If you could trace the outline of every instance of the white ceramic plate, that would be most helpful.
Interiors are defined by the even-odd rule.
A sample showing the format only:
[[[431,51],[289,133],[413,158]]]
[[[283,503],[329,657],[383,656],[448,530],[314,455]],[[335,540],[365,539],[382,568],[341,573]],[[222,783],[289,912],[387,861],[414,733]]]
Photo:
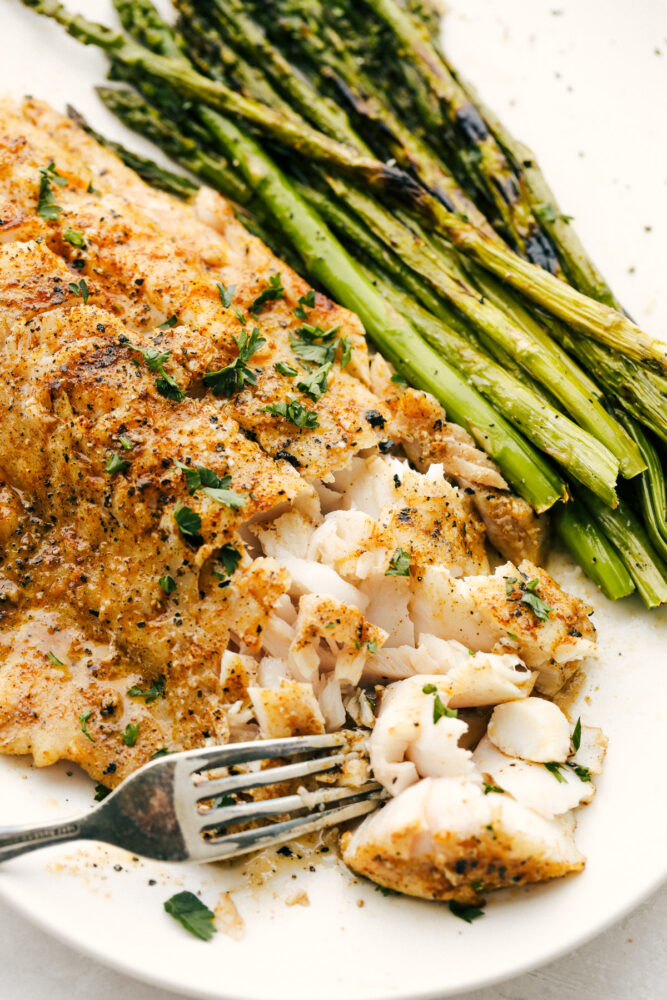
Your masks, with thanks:
[[[446,907],[397,897],[387,898],[358,880],[329,854],[311,872],[309,859],[289,864],[261,885],[261,864],[250,862],[232,869],[163,866],[94,845],[48,850],[7,864],[0,871],[0,893],[44,928],[99,959],[140,978],[197,997],[254,1000],[390,1000],[449,996],[518,974],[570,950],[614,921],[656,887],[667,874],[664,834],[667,806],[664,770],[667,687],[667,617],[664,611],[648,616],[634,599],[612,608],[566,560],[557,556],[550,567],[561,582],[594,602],[603,652],[580,702],[583,719],[603,725],[611,740],[607,763],[594,804],[582,812],[577,840],[590,861],[582,876],[504,894],[490,901],[485,918],[469,926],[451,916]],[[449,52],[513,128],[536,149],[565,206],[594,255],[631,311],[656,334],[667,328],[667,296],[661,294],[667,250],[665,208],[667,148],[659,98],[667,89],[667,13],[662,0],[563,0],[503,0],[453,0],[446,29]],[[129,138],[96,102],[90,86],[103,78],[105,61],[99,52],[82,48],[13,0],[2,0],[3,57],[0,63],[0,88],[47,98],[58,108],[72,101],[109,135]],[[25,760],[0,759],[0,823],[53,819],[92,802],[91,782],[65,766],[35,772]],[[221,933],[208,945],[191,938],[163,912],[163,901],[182,887],[199,891],[211,907],[230,889],[245,927],[241,940]],[[108,18],[110,3],[78,0],[82,12]],[[306,892],[309,905],[287,905]]]

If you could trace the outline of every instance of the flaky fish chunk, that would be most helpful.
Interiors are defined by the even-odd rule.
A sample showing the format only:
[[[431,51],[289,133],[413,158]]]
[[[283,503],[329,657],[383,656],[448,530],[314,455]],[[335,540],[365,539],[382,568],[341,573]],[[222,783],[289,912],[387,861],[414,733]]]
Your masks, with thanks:
[[[567,818],[548,820],[505,794],[485,794],[481,784],[455,778],[427,778],[408,788],[382,808],[365,819],[354,832],[344,835],[342,840],[344,861],[355,871],[390,889],[423,898],[475,903],[485,890],[542,881],[582,870],[585,860],[574,843],[572,825]]]

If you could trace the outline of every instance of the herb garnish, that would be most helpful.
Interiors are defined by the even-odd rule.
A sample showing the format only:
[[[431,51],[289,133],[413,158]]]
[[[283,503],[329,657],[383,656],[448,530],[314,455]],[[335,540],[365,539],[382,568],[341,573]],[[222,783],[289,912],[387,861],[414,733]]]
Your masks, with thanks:
[[[232,576],[236,570],[242,558],[241,554],[231,543],[227,543],[221,547],[218,553],[218,558],[224,569],[225,576],[218,572],[214,571],[214,575],[220,579]]]
[[[119,440],[121,445],[124,450],[132,450],[134,446],[134,442],[125,435],[120,435]]]
[[[268,302],[285,298],[285,292],[282,285],[280,271],[278,273],[269,277],[268,284],[258,296],[254,299],[249,308],[249,312],[254,315],[258,314],[264,304]]]
[[[177,325],[178,321],[178,317],[174,314],[157,327],[160,329],[170,329]]]
[[[69,283],[68,288],[71,293],[82,298],[84,305],[86,305],[89,297],[89,291],[85,279],[82,278],[78,283]]]
[[[463,904],[455,900],[449,900],[449,906],[450,912],[455,916],[470,924],[477,919],[484,916],[484,909],[471,905]]]
[[[505,790],[500,787],[484,782],[484,794],[496,793],[503,794],[505,793]]]
[[[134,698],[143,698],[145,703],[149,704],[161,697],[165,697],[165,679],[164,675],[160,675],[156,680],[152,681],[150,686],[146,689],[142,689],[134,684],[127,692],[128,696]]]
[[[391,381],[395,384],[401,386],[407,386],[407,380],[399,372],[395,372],[391,377]]]
[[[277,362],[274,366],[275,370],[280,374],[285,376],[291,378],[295,377],[299,373],[297,369],[286,363],[282,362]]]
[[[94,801],[98,802],[104,800],[111,792],[112,790],[100,783],[95,786],[94,793]]]
[[[238,338],[232,337],[238,349],[238,357],[218,371],[205,373],[203,378],[206,385],[211,388],[215,396],[232,396],[243,389],[246,384],[255,385],[257,380],[255,372],[249,367],[248,363],[253,355],[267,340],[260,335],[259,327],[254,327],[250,335],[243,329]]]
[[[327,376],[332,367],[332,362],[327,362],[309,374],[301,378],[297,383],[297,388],[309,396],[310,400],[317,401],[328,389]]]
[[[237,286],[235,285],[225,286],[221,283],[217,283],[217,287],[221,303],[225,309],[228,309],[232,303]]]
[[[318,416],[316,412],[308,410],[295,398],[290,399],[265,407],[263,411],[278,416],[282,417],[299,427],[310,429],[319,427]]]
[[[207,941],[211,939],[216,931],[213,921],[216,915],[191,892],[183,891],[174,895],[163,904],[167,913],[179,922],[189,932],[202,940]]]
[[[52,652],[50,651],[46,653],[47,660],[48,658],[54,665],[59,666],[64,666],[64,663]]]
[[[171,754],[173,752],[165,747],[160,748],[152,754],[149,759],[151,760],[160,758]]]
[[[308,324],[302,324],[290,338],[290,345],[293,352],[301,359],[319,365],[333,363],[338,345],[340,341],[336,336],[340,326],[338,325],[327,330]]]
[[[221,794],[211,800],[211,809],[222,808],[236,804],[233,796],[229,794]]]
[[[237,509],[245,505],[249,493],[238,493],[230,489],[231,481],[231,475],[220,477],[212,470],[203,466],[187,466],[177,460],[175,464],[184,474],[190,495],[200,490],[211,499],[220,504]]]
[[[54,183],[58,186],[61,187],[67,184],[67,179],[57,172],[53,159],[52,158],[46,168],[40,168],[40,181],[37,210],[37,214],[43,219],[52,221],[57,219],[62,209],[55,201],[51,185]]]
[[[163,591],[168,595],[174,592],[177,586],[176,582],[171,575],[166,574],[159,578],[158,582]]]
[[[441,699],[437,686],[431,683],[423,686],[422,691],[425,694],[434,694],[433,721],[435,725],[443,717],[458,718],[458,711],[455,709],[451,709],[444,705]]]
[[[85,239],[82,233],[69,227],[63,234],[65,240],[72,245],[82,249],[86,247]]]
[[[126,471],[130,467],[131,463],[128,459],[123,459],[118,455],[114,453],[107,460],[105,467],[106,472],[111,475],[115,475],[118,473]]]
[[[93,714],[91,710],[87,711],[79,716],[79,720],[81,731],[90,741],[94,743],[95,739],[91,736],[87,729],[87,723]]]
[[[187,506],[179,505],[174,509],[174,518],[180,530],[184,535],[195,537],[199,535],[201,528],[201,519],[200,515]]]
[[[406,577],[410,575],[410,555],[399,547],[393,553],[389,566],[385,572],[384,576],[399,576]]]
[[[157,372],[159,376],[154,383],[159,394],[166,398],[179,403],[185,398],[186,394],[171,376],[165,372],[163,366],[165,361],[169,358],[171,350],[161,352],[155,348],[142,348],[129,344],[130,348],[141,354],[145,361],[150,372]]]
[[[369,654],[376,654],[378,646],[377,641],[374,637],[373,639],[369,640],[367,644],[367,650]]]
[[[505,585],[506,595],[511,598],[514,593],[514,585],[518,583],[520,594],[518,600],[532,609],[539,621],[547,621],[550,613],[553,609],[540,597],[537,591],[540,581],[536,578],[526,583],[519,581],[516,577],[506,578]]]
[[[545,762],[544,766],[556,779],[559,783],[566,783],[566,780],[561,773],[561,771],[564,765],[558,762]]]
[[[571,739],[574,750],[576,752],[579,750],[581,742],[581,718],[579,717],[575,725],[572,735]]]
[[[311,308],[315,307],[315,293],[313,289],[310,289],[306,295],[299,298],[297,307],[294,312],[295,316],[300,319],[306,319],[307,317],[306,307]]]
[[[571,768],[577,776],[582,782],[587,783],[591,781],[591,774],[589,769],[581,765],[579,765],[568,763],[567,766]]]
[[[134,747],[137,741],[140,728],[140,723],[128,723],[128,724],[122,734],[122,738],[125,745],[129,747]]]
[[[375,891],[380,892],[383,896],[388,897],[398,895],[400,894],[397,891],[387,887],[377,884],[375,886]]]

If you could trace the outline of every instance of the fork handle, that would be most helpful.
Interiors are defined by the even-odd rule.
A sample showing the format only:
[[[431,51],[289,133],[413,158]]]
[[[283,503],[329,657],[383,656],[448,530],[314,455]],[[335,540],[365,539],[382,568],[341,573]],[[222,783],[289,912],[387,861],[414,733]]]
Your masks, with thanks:
[[[0,828],[0,862],[13,858],[37,849],[73,840],[86,839],[88,835],[86,817],[76,817],[71,820],[55,824],[36,825],[30,824],[19,826]]]

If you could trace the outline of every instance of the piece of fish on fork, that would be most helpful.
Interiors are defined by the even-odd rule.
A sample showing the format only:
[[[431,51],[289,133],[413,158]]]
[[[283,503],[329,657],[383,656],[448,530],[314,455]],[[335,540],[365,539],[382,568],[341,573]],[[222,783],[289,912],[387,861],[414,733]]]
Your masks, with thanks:
[[[42,847],[75,840],[93,840],[115,845],[154,860],[208,862],[232,857],[285,842],[318,829],[354,819],[374,810],[387,794],[376,781],[352,788],[332,785],[313,791],[299,790],[293,794],[235,803],[234,796],[248,791],[331,771],[344,762],[347,739],[341,734],[324,734],[226,745],[176,753],[153,760],[128,777],[92,811],[52,824],[0,828],[0,862]],[[236,769],[255,762],[294,757],[301,759],[273,767],[214,776],[220,769]],[[282,816],[287,818],[231,832],[229,827]]]

